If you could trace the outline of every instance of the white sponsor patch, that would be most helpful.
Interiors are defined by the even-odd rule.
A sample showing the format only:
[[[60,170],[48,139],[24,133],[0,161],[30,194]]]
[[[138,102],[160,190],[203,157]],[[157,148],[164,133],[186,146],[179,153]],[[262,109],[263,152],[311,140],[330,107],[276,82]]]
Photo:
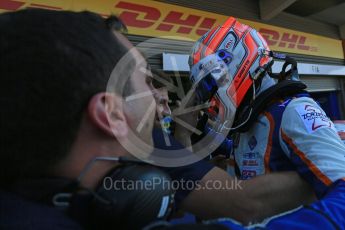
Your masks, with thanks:
[[[309,134],[310,133],[317,131],[316,130],[324,128],[331,128],[335,131],[334,125],[331,121],[327,116],[324,111],[317,107],[310,105],[304,105],[306,104],[296,107],[296,110],[300,116]]]

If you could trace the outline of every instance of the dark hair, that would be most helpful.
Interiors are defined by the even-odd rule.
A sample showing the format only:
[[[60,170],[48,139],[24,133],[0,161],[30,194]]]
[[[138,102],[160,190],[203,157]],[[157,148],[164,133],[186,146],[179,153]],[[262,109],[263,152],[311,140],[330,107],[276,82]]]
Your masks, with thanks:
[[[128,31],[126,25],[117,17],[113,15],[109,17],[105,20],[105,22],[109,29],[119,32],[123,33],[127,33]]]
[[[73,12],[32,9],[0,14],[0,74],[1,84],[0,88],[1,124],[0,134],[1,138],[0,167],[1,186],[6,186],[16,180],[46,175],[55,164],[67,155],[76,136],[85,109],[91,97],[95,94],[106,90],[107,82],[114,67],[127,50],[118,40],[103,18],[93,13],[87,12]]]

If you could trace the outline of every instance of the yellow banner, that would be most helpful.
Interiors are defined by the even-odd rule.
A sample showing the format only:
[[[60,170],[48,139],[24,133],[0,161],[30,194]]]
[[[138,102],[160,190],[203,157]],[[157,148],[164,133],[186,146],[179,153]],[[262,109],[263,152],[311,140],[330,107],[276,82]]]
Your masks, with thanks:
[[[144,0],[139,1],[135,0],[37,0],[0,0],[0,12],[16,10],[27,8],[41,8],[57,10],[71,10],[76,11],[89,10],[100,14],[105,17],[112,14],[118,15],[125,23],[128,26],[129,34],[141,35],[153,37],[168,36],[184,40],[196,40],[212,27],[222,24],[229,17],[226,16],[169,4],[154,1]],[[277,51],[309,55],[320,56],[344,59],[344,55],[341,40],[333,39],[308,33],[296,31],[247,20],[239,19],[240,22],[251,26],[260,32],[267,41],[271,49]]]

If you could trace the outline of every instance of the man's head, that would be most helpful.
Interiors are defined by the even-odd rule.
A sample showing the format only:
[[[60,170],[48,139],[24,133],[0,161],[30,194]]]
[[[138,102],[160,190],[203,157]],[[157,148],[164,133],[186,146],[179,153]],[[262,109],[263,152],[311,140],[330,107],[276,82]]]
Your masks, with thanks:
[[[168,91],[169,85],[170,84],[172,84],[169,77],[165,75],[161,72],[156,70],[152,70],[152,76],[153,74],[152,83],[155,89],[154,91],[154,95],[157,105],[157,107],[156,126],[160,127],[163,119],[168,116],[171,116],[171,110],[169,104],[169,95]],[[168,84],[164,84],[166,81]]]
[[[87,12],[76,13],[39,10],[25,10],[0,15],[0,76],[2,80],[1,89],[1,129],[0,134],[3,145],[1,152],[1,180],[4,186],[17,180],[34,177],[45,176],[56,173],[56,166],[67,159],[71,162],[87,162],[93,155],[102,154],[125,154],[125,150],[117,147],[116,140],[127,138],[128,129],[134,127],[138,120],[131,112],[139,113],[137,106],[140,102],[127,103],[123,98],[129,95],[151,90],[150,83],[146,81],[145,75],[136,68],[144,63],[143,57],[139,62],[134,58],[128,71],[121,76],[122,80],[115,86],[113,93],[105,93],[108,81],[113,69],[120,60],[128,51],[131,45],[125,37],[119,33],[114,36],[114,32],[104,19],[95,14]],[[151,125],[144,125],[145,134],[151,132]],[[154,101],[153,97],[149,95],[144,102]],[[68,162],[61,167],[74,168]],[[75,166],[77,172],[83,165]]]
[[[255,95],[255,90],[259,90],[259,86],[266,73],[261,72],[262,68],[270,63],[271,58],[265,55],[269,50],[266,42],[258,32],[249,26],[240,23],[233,18],[231,16],[224,24],[215,28],[210,30],[197,41],[193,48],[190,56],[191,74],[191,80],[196,90],[197,96],[199,103],[204,103],[211,100],[211,108],[215,108],[210,112],[217,115],[217,120],[221,121],[229,129],[232,125],[238,108],[244,104],[249,103],[251,98],[248,99],[248,95]]]

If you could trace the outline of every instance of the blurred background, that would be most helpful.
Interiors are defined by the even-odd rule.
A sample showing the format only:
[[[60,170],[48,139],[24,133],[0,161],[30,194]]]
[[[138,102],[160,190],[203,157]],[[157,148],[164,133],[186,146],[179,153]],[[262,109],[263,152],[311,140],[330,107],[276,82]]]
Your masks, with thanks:
[[[161,72],[175,84],[176,88],[169,88],[170,104],[182,97],[186,90],[190,87],[188,78],[189,72],[188,55],[194,41],[204,34],[209,29],[224,22],[228,16],[236,17],[240,22],[250,25],[260,32],[266,39],[271,49],[275,51],[287,53],[298,61],[301,80],[307,85],[310,93],[320,104],[332,120],[345,120],[345,92],[344,88],[345,78],[344,53],[345,29],[345,0],[324,0],[320,1],[310,0],[202,0],[162,0],[158,1],[138,0],[104,0],[100,1],[82,0],[0,0],[0,12],[19,10],[25,8],[40,8],[56,10],[72,10],[76,11],[89,10],[100,14],[105,17],[114,14],[120,16],[128,28],[128,37],[147,57],[152,68]],[[282,64],[278,62],[274,67],[273,72],[279,72]]]

